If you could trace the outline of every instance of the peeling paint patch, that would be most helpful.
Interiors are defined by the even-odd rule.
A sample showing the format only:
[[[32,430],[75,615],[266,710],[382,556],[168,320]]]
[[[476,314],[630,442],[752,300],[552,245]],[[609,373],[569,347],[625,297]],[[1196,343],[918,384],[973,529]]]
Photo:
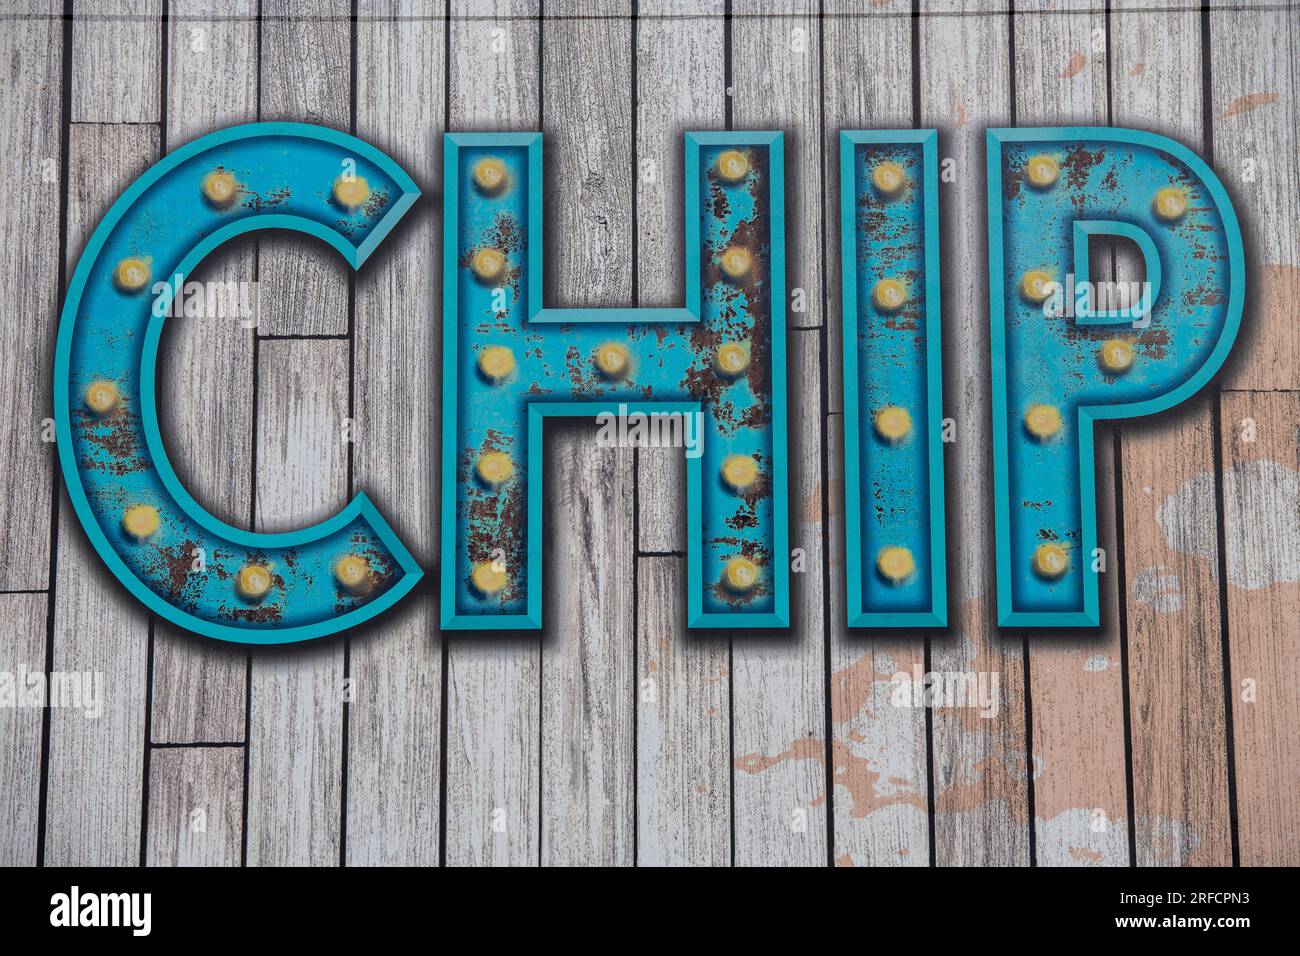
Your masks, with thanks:
[[[1202,472],[1188,480],[1181,488],[1162,502],[1156,510],[1155,519],[1164,534],[1168,547],[1172,550],[1207,560],[1217,575],[1217,510],[1214,475],[1209,472]]]
[[[1270,460],[1261,459],[1232,466],[1224,473],[1224,499],[1228,513],[1225,562],[1229,584],[1254,591],[1276,584],[1300,581],[1300,484],[1300,471]],[[1155,517],[1170,549],[1207,560],[1212,573],[1217,577],[1217,511],[1214,476],[1207,472],[1196,475],[1158,506]],[[1269,534],[1245,536],[1243,527],[1257,515],[1267,515]],[[1134,597],[1142,601],[1138,587],[1139,574],[1134,581]]]
[[[1261,459],[1233,466],[1224,475],[1224,494],[1228,512],[1226,542],[1226,572],[1229,585],[1250,590],[1258,590],[1275,584],[1300,582],[1300,471],[1270,460]],[[1232,520],[1237,513],[1246,516],[1264,516],[1268,526],[1268,534],[1243,536],[1243,521]]]
[[[1137,603],[1151,605],[1157,613],[1171,613],[1180,610],[1182,606],[1181,586],[1179,578],[1167,568],[1162,566],[1155,566],[1139,570],[1134,576],[1132,587],[1132,598]]]
[[[1083,665],[1083,670],[1088,673],[1093,673],[1105,671],[1110,665],[1110,660],[1108,656],[1103,654],[1088,656]]]

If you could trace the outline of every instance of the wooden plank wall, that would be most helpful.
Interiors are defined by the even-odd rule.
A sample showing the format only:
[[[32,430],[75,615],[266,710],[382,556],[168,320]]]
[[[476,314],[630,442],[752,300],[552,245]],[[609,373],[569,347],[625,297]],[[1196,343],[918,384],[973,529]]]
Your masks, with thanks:
[[[0,328],[0,388],[10,411],[0,442],[0,670],[100,674],[100,717],[65,708],[0,708],[0,864],[83,864],[1164,865],[1300,863],[1300,432],[1300,13],[1288,2],[1201,5],[1191,0],[1055,0],[1010,6],[987,0],[783,0],[578,0],[356,1],[75,0],[0,10],[8,111],[0,124],[0,153],[30,189],[0,219],[26,252],[0,263],[0,288],[25,320]],[[305,120],[359,133],[391,154],[420,182],[427,198],[360,276],[303,238],[234,244],[204,266],[209,278],[259,282],[255,322],[180,322],[165,335],[159,396],[171,454],[198,499],[226,521],[274,530],[322,517],[364,487],[431,573],[437,568],[441,133],[446,130],[541,128],[547,135],[548,299],[577,306],[674,303],[683,292],[681,133],[689,129],[776,128],[786,131],[792,547],[802,552],[788,635],[688,634],[684,619],[680,457],[658,449],[597,449],[591,425],[554,425],[547,434],[547,622],[539,638],[439,635],[433,581],[378,624],[304,649],[248,652],[180,634],[129,600],[89,549],[64,496],[46,431],[57,304],[87,235],[119,191],[162,154],[209,130],[260,118]],[[1101,435],[1099,454],[1104,626],[1098,633],[1000,634],[993,628],[983,158],[986,126],[1069,123],[1151,128],[1207,156],[1230,188],[1245,227],[1251,272],[1243,335],[1223,375],[1181,411]],[[952,627],[932,634],[851,632],[844,626],[838,193],[838,130],[922,126],[941,130],[945,410],[957,427],[947,452]],[[998,713],[893,706],[893,675],[918,668],[997,675]]]

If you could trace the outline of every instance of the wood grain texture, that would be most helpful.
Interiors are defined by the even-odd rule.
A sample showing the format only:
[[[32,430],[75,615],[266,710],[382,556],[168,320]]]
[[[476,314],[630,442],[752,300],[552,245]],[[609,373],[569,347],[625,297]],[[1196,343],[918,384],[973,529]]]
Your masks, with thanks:
[[[8,21],[0,32],[0,61],[9,65],[5,87],[10,104],[0,125],[0,153],[24,183],[23,202],[6,203],[0,210],[0,234],[22,240],[23,254],[7,256],[0,266],[0,295],[17,321],[5,322],[0,330],[0,398],[8,412],[0,431],[0,482],[8,492],[0,498],[0,590],[44,589],[49,585],[51,497],[54,479],[54,444],[43,441],[44,421],[53,417],[49,389],[33,387],[50,381],[58,294],[60,205],[63,35],[58,20],[25,19]]]
[[[248,865],[336,865],[340,860],[344,679],[343,642],[326,640],[303,646],[254,650],[249,715],[246,846]],[[259,342],[256,507],[256,530],[281,531],[323,520],[346,505],[346,450],[341,425],[347,413],[348,345],[343,340],[287,340]]]
[[[729,865],[731,858],[730,664],[728,642],[714,632],[688,633],[683,619],[687,590],[678,559],[641,559],[636,584],[638,613],[637,782],[638,863],[645,865]],[[708,0],[696,3],[640,4],[635,38],[637,305],[676,306],[684,300],[684,137],[687,132],[725,127],[725,4]],[[636,450],[638,550],[662,553],[684,553],[685,457],[681,448],[643,448]]]
[[[895,689],[925,670],[924,639],[913,631],[850,631],[846,624],[844,509],[839,481],[827,483],[830,551],[830,597],[832,768],[834,786],[833,859],[836,866],[925,866],[929,864],[929,818],[928,739],[924,707],[902,706]],[[828,417],[828,452],[831,463],[843,461],[843,430],[839,414]]]
[[[260,84],[260,119],[316,123],[348,132],[351,118],[351,9],[349,0],[265,0],[261,7]],[[259,241],[259,278],[266,296],[277,305],[258,316],[260,335],[310,334],[341,335],[348,331],[349,268],[342,258],[319,242],[295,235]],[[322,192],[333,187],[328,181],[321,186]]]
[[[636,35],[636,174],[637,304],[644,306],[676,306],[684,301],[684,192],[683,169],[684,135],[687,131],[724,129],[726,116],[724,3],[714,0],[693,3],[640,4]],[[666,506],[666,502],[681,501],[685,487],[685,459],[680,449],[645,448],[637,450],[638,550],[653,553],[685,553],[684,508]],[[659,16],[671,12],[679,16]]]
[[[1185,403],[1172,417],[1124,424],[1121,443],[1122,512],[1129,653],[1129,681],[1135,841],[1138,865],[1223,865],[1231,862],[1217,546],[1211,400],[1203,395]],[[1201,40],[1199,12],[1143,9],[1112,11],[1110,32],[1112,113],[1115,124],[1170,135],[1200,151],[1202,129]],[[1132,277],[1134,266],[1122,255],[1117,256],[1118,278]]]
[[[356,278],[354,369],[357,441],[353,446],[354,484],[373,498],[419,562],[433,575],[437,565],[435,467],[439,450],[436,406],[429,398],[441,392],[437,350],[441,254],[436,215],[441,131],[444,119],[446,63],[444,21],[412,18],[419,5],[393,2],[362,3],[357,28],[357,133],[389,154],[420,183],[427,198],[411,214],[413,219]],[[430,865],[439,861],[442,651],[433,600],[421,595],[377,625],[350,638],[353,702],[349,714],[347,852],[348,862]]]
[[[1230,680],[1241,865],[1295,866],[1300,859],[1300,843],[1285,836],[1300,831],[1300,696],[1294,676],[1300,668],[1300,432],[1300,396],[1295,393],[1227,393],[1222,396],[1221,425],[1226,577],[1230,644]]]
[[[547,504],[545,543],[547,578],[542,655],[541,863],[627,865],[634,863],[634,716],[635,638],[633,611],[633,449],[598,449],[592,423],[582,422],[549,427],[544,467]],[[632,300],[631,239],[632,234],[631,35],[628,3],[567,2],[547,13],[572,19],[547,20],[542,24],[543,128],[547,138],[548,301],[579,307],[623,305]]]
[[[940,128],[939,156],[954,158],[956,181],[941,187],[941,261],[944,267],[944,391],[946,412],[956,420],[955,454],[947,455],[947,499],[949,503],[949,563],[950,625],[946,636],[935,635],[930,645],[932,671],[984,675],[989,687],[995,674],[1000,688],[997,715],[985,716],[972,707],[933,710],[932,728],[935,860],[940,865],[1023,865],[1029,862],[1027,741],[1025,732],[1023,643],[1019,635],[1001,635],[995,628],[992,508],[988,455],[990,440],[988,289],[984,202],[985,127],[1006,125],[1010,118],[1009,21],[1003,17],[924,16],[920,24],[921,125]],[[975,3],[922,4],[921,11],[971,12],[981,8]]]
[[[845,621],[845,577],[842,341],[843,323],[839,217],[829,211],[839,207],[839,138],[841,130],[911,127],[913,110],[911,57],[898,57],[897,50],[910,49],[912,35],[911,0],[891,0],[872,18],[846,17],[854,5],[842,2],[828,5],[823,23],[826,72],[822,144],[827,208],[826,296],[828,303],[826,330],[827,423],[828,473],[813,495],[792,502],[792,522],[813,522],[824,512],[829,522],[830,694],[834,799],[834,861],[841,866],[926,865],[929,861],[929,839],[926,720],[923,708],[893,706],[896,675],[924,669],[924,635],[917,632],[848,632]],[[860,61],[874,65],[869,71],[854,68]]]
[[[153,749],[149,766],[149,799],[145,862],[146,866],[239,866],[241,854],[244,754],[243,747],[175,747]]]
[[[729,679],[726,636],[688,633],[686,625],[684,559],[677,557],[639,557],[638,562],[638,610],[637,633],[638,676],[636,745],[637,749],[638,864],[645,866],[728,866],[731,860]]]
[[[823,865],[827,859],[825,646],[823,528],[819,518],[792,527],[791,547],[804,550],[806,571],[792,575],[791,627],[788,635],[761,633],[734,637],[732,651],[732,702],[736,863],[742,865]],[[822,63],[819,25],[814,7],[801,3],[782,6],[783,16],[758,16],[762,8],[739,3],[733,10],[732,31],[733,126],[742,129],[784,130],[786,219],[786,322],[792,331],[788,339],[791,499],[797,503],[815,493],[821,482],[821,335],[792,330],[821,327],[824,321],[823,226],[820,141]]]
[[[88,674],[99,681],[102,714],[93,720],[76,708],[53,708],[50,716],[49,768],[45,783],[47,798],[45,861],[51,865],[134,865],[139,863],[147,693],[148,613],[115,580],[88,543],[65,492],[60,493],[52,668],[59,672]],[[68,270],[72,269],[88,236],[120,192],[158,158],[159,134],[156,125],[73,125],[69,131]]]
[[[163,0],[79,0],[73,9],[71,121],[91,123],[157,123],[161,118],[161,61]]]
[[[839,193],[839,143],[841,131],[864,129],[907,129],[913,125],[912,81],[914,68],[911,56],[900,56],[900,50],[911,48],[913,28],[910,0],[889,0],[869,17],[850,16],[859,6],[852,0],[830,0],[822,23],[824,50],[822,149],[826,225],[825,284],[827,303],[827,406],[831,413],[843,413],[842,280],[840,262]],[[859,69],[861,63],[871,63],[871,69]]]
[[[0,867],[31,866],[37,862],[37,838],[39,830],[40,769],[43,731],[43,710],[41,706],[19,706],[33,686],[28,675],[44,673],[47,626],[47,595],[43,594],[0,594],[0,672],[0,683],[4,688],[3,696],[14,704],[0,707],[0,777],[6,784],[0,791]]]
[[[535,633],[508,638],[471,634],[448,638],[448,739],[446,797],[446,862],[450,865],[536,865],[540,858],[541,725],[540,720],[541,639]],[[539,126],[539,32],[537,0],[498,0],[489,7],[469,0],[460,0],[452,5],[448,127],[453,130],[536,130]]]
[[[633,864],[635,639],[632,584],[625,572],[635,560],[632,529],[633,455],[631,448],[596,449],[590,427],[584,423],[550,428],[544,483],[550,491],[545,556],[549,576],[542,648],[541,864],[628,865]]]
[[[1029,692],[1032,705],[1032,741],[1036,858],[1038,865],[1128,865],[1129,855],[1122,658],[1118,599],[1120,583],[1115,518],[1113,431],[1108,427],[1096,431],[1098,545],[1108,558],[1101,579],[1102,629],[1077,632],[1032,632],[1029,637]],[[1014,16],[1014,46],[1016,122],[1021,126],[1068,125],[1107,125],[1105,5],[1098,0],[1091,8],[1074,4],[1070,13],[1057,4]]]
[[[442,651],[438,636],[436,603],[431,595],[417,594],[377,622],[365,626],[352,635],[349,676],[351,695],[348,724],[346,865],[437,866],[439,855]]]
[[[253,358],[257,302],[254,295],[252,317],[170,318],[159,347],[159,419],[173,466],[192,495],[215,516],[238,527],[248,527],[252,492]],[[170,6],[166,121],[168,151],[214,130],[257,119],[256,4],[247,0],[232,10],[208,0],[185,0]],[[243,742],[245,735],[247,651],[200,638],[160,621],[155,634],[151,734],[155,742]],[[249,242],[219,249],[194,277],[204,282],[253,282],[256,276],[254,250]]]
[[[1300,18],[1293,4],[1261,4],[1259,9],[1217,9],[1210,14],[1209,33],[1211,71],[1213,156],[1208,158],[1228,187],[1242,227],[1248,264],[1246,305],[1241,330],[1221,382],[1226,389],[1300,389],[1300,143],[1296,112],[1300,105]]]
[[[443,799],[448,863],[714,863],[1027,864],[1049,865],[1124,864],[1128,858],[1120,657],[1127,639],[1135,845],[1139,864],[1231,863],[1230,785],[1234,779],[1241,863],[1294,865],[1300,824],[1297,666],[1298,314],[1296,89],[1300,87],[1300,19],[1277,3],[1209,13],[1208,112],[1203,94],[1201,13],[1195,0],[1054,0],[1035,6],[925,0],[914,23],[910,0],[764,3],[668,0],[629,0],[451,0],[446,11],[393,0],[360,0],[355,27],[348,1],[264,0],[239,1],[181,0],[149,0],[141,18],[101,17],[109,3],[75,4],[69,116],[61,116],[62,7],[5,21],[0,37],[15,107],[0,119],[0,143],[30,197],[0,216],[30,252],[0,269],[20,322],[0,344],[0,390],[15,423],[0,435],[0,558],[0,599],[0,669],[44,668],[48,625],[55,670],[100,675],[101,717],[68,706],[51,710],[48,776],[40,778],[41,710],[0,709],[0,863],[138,864],[215,863],[436,863]],[[734,640],[685,633],[683,607],[680,454],[598,449],[588,423],[546,430],[546,628],[542,636],[459,636],[448,645],[445,703],[435,599],[441,129],[546,129],[549,302],[581,306],[671,303],[680,300],[681,131],[724,126],[729,102],[735,127],[786,130],[791,286],[813,289],[791,337],[791,547],[805,547],[811,577],[795,575],[793,633]],[[353,489],[368,489],[432,575],[401,607],[343,641],[253,653],[252,709],[245,715],[247,654],[156,626],[152,701],[148,697],[149,618],[100,565],[63,496],[55,567],[50,569],[51,449],[39,444],[39,420],[49,413],[62,123],[69,126],[68,266],[113,197],[158,156],[160,120],[170,149],[208,130],[258,116],[262,117],[351,126],[396,157],[426,192],[403,226],[358,276],[321,244],[273,237],[218,253],[204,278],[263,279],[261,335],[182,323],[165,336],[160,411],[173,459],[201,501],[224,519],[266,530],[300,526],[340,508]],[[1100,533],[1109,560],[1100,633],[1008,635],[993,629],[983,171],[985,126],[1011,121],[1021,124],[1105,121],[1108,92],[1113,123],[1169,134],[1207,156],[1237,202],[1251,268],[1242,338],[1215,394],[1098,441]],[[998,675],[1000,713],[935,709],[928,743],[925,710],[892,703],[897,674],[926,666],[926,641],[914,632],[849,633],[844,629],[837,132],[840,128],[909,128],[915,106],[958,176],[941,186],[947,413],[957,418],[957,445],[948,456],[954,627],[931,638],[931,668]],[[242,833],[244,747],[147,747],[148,713],[154,741],[242,743],[248,719],[248,834]],[[357,445],[341,441],[353,383]],[[40,788],[48,799],[44,848],[38,848]],[[441,719],[447,720],[446,780],[439,775]],[[193,809],[205,810],[207,833],[190,830]]]
[[[732,640],[732,698],[735,858],[737,865],[825,866],[828,838],[827,816],[824,574],[825,533],[821,515],[787,505],[791,510],[790,548],[802,550],[802,571],[791,573],[791,626],[787,632],[736,633]],[[822,484],[820,460],[823,423],[820,386],[821,330],[791,330],[787,338],[790,403],[790,502],[806,502],[816,497]]]
[[[777,4],[755,0],[734,0],[732,7],[732,74],[734,127],[738,129],[775,129],[785,131],[787,279],[787,323],[792,327],[818,327],[824,325],[823,274],[823,218],[825,211],[819,145],[821,138],[822,55],[817,6],[812,0],[782,0]]]

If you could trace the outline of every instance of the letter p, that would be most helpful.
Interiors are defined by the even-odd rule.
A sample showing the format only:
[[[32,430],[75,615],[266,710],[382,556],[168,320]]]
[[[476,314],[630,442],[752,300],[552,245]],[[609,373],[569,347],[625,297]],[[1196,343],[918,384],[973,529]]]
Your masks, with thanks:
[[[1062,627],[1099,625],[1093,422],[1153,414],[1177,406],[1207,383],[1223,363],[1235,339],[1243,309],[1244,259],[1239,224],[1225,189],[1209,167],[1186,147],[1159,135],[1125,129],[1053,128],[988,131],[989,223],[993,425],[999,623],[1004,626]],[[1114,235],[1135,242],[1145,262],[1145,283],[1122,308],[1104,307],[1088,269],[1090,236]]]

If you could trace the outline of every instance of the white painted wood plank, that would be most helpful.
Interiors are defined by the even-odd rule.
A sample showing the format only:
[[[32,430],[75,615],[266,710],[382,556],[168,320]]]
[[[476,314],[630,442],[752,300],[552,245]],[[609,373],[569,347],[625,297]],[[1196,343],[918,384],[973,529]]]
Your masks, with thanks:
[[[37,860],[43,706],[30,706],[31,675],[42,675],[45,670],[47,595],[43,594],[0,594],[0,619],[5,623],[0,632],[0,696],[6,699],[6,706],[0,706],[0,777],[6,784],[0,791],[0,867],[34,866]]]
[[[825,288],[829,308],[825,323],[828,330],[828,409],[833,413],[843,412],[842,305],[842,282],[839,252],[839,136],[844,129],[911,129],[913,116],[911,39],[912,33],[911,0],[888,0],[866,17],[852,15],[859,9],[854,0],[831,0],[826,5],[824,21],[824,91],[822,141],[826,225]],[[862,63],[871,63],[871,69],[861,69]]]
[[[432,595],[414,594],[380,620],[352,632],[349,674],[351,701],[348,717],[347,865],[437,866],[439,858],[440,775],[441,647],[437,637],[437,609]]]
[[[354,484],[374,500],[418,560],[433,576],[437,565],[435,467],[439,450],[435,396],[441,392],[436,343],[439,336],[441,249],[436,215],[441,131],[445,104],[444,20],[420,17],[421,4],[385,1],[361,3],[357,35],[357,134],[386,151],[420,184],[425,196],[408,225],[355,280],[355,407]],[[439,852],[442,654],[433,600],[421,596],[350,638],[353,695],[348,722],[347,861],[356,864],[437,864]]]
[[[792,528],[791,547],[806,551],[807,571],[792,576],[791,628],[788,637],[761,633],[733,639],[732,702],[736,860],[738,865],[824,865],[827,859],[826,774],[825,620],[823,611],[824,531],[819,518]],[[785,320],[792,329],[824,325],[821,142],[821,39],[815,4],[783,3],[780,17],[761,4],[735,3],[731,22],[733,126],[738,129],[779,129],[785,131],[786,287],[804,311],[788,307]],[[794,501],[820,485],[821,438],[820,335],[794,334],[788,338],[791,488]]]
[[[343,131],[349,130],[351,103],[351,12],[349,0],[265,0],[261,7],[262,27],[260,55],[261,119],[315,123]],[[276,308],[265,310],[258,323],[262,335],[311,334],[345,334],[348,330],[348,276],[350,269],[340,256],[319,243],[300,236],[281,236],[259,242],[259,278],[266,296],[275,300]]]
[[[78,0],[73,9],[71,120],[75,122],[108,123],[155,123],[161,119],[161,60],[163,0]]]
[[[61,492],[59,511],[58,564],[55,577],[54,671],[92,675],[101,693],[102,715],[88,719],[82,709],[58,708],[51,710],[45,858],[48,865],[135,865],[139,863],[147,682],[148,616],[143,607],[118,584],[88,544],[65,493]],[[72,125],[69,148],[68,271],[72,271],[86,239],[121,191],[158,158],[159,136],[156,125]]]
[[[680,559],[642,559],[637,584],[638,625],[637,780],[638,862],[643,865],[728,865],[730,861],[730,739],[729,646],[724,636],[688,633],[684,621],[686,590]],[[678,306],[684,299],[684,133],[693,130],[722,129],[725,124],[725,5],[718,0],[640,4],[636,32],[637,261],[638,303],[643,306]],[[639,551],[684,553],[684,511],[685,459],[681,448],[642,448],[636,452]]]
[[[925,865],[929,862],[927,744],[924,709],[893,706],[894,676],[924,665],[924,633],[902,631],[894,633],[848,632],[845,623],[845,579],[843,418],[835,413],[828,420],[828,475],[808,495],[792,498],[792,521],[819,522],[824,508],[829,518],[832,765],[834,787],[834,861],[842,866]],[[856,8],[851,2],[828,4],[824,29],[825,85],[823,148],[827,225],[827,406],[836,413],[842,412],[842,282],[839,253],[839,140],[840,130],[912,127],[912,62],[910,52],[912,29],[910,0],[891,0],[867,17],[846,16]]]
[[[1229,187],[1243,231],[1248,264],[1246,310],[1236,344],[1221,383],[1224,388],[1300,390],[1300,223],[1300,135],[1297,131],[1297,97],[1300,93],[1300,13],[1293,4],[1257,4],[1258,9],[1221,7],[1210,13],[1210,50],[1214,168]]]
[[[638,559],[638,596],[637,789],[638,864],[653,866],[728,866],[731,861],[729,681],[726,636],[717,634],[689,635],[686,625],[684,559],[679,557],[642,557]]]
[[[446,800],[446,862],[450,865],[536,865],[540,858],[541,723],[540,718],[541,640],[538,635],[511,637],[470,634],[448,638],[448,738]],[[534,130],[540,127],[538,4],[535,0],[498,0],[490,5],[471,0],[460,0],[452,5],[448,128],[454,130]],[[440,323],[440,313],[435,309],[434,324]]]
[[[6,203],[0,210],[0,234],[22,240],[22,254],[7,256],[0,266],[0,295],[18,321],[6,322],[0,330],[0,399],[7,411],[5,427],[0,428],[0,483],[8,492],[0,498],[0,590],[21,590],[46,588],[49,582],[51,494],[54,480],[54,444],[43,442],[44,420],[53,418],[49,390],[44,384],[51,380],[59,269],[58,250],[62,100],[62,26],[59,20],[22,19],[7,21],[0,35],[0,62],[7,64],[6,89],[9,105],[0,124],[0,151],[14,180],[24,182],[23,201]]]
[[[732,698],[735,859],[738,866],[823,866],[827,864],[826,662],[824,526],[820,510],[813,514],[791,509],[790,548],[803,550],[803,572],[791,572],[791,626],[787,633],[760,632],[738,633],[732,639]],[[791,330],[787,339],[790,403],[790,501],[799,502],[815,497],[822,484],[821,461],[824,423],[820,380],[822,330]]]
[[[583,423],[552,428],[544,467],[550,505],[545,548],[549,580],[542,643],[542,865],[629,865],[633,863],[635,642],[631,569],[635,560],[632,536],[632,449],[596,449],[590,427]]]
[[[252,484],[254,314],[249,320],[170,318],[159,347],[159,418],[174,468],[198,502],[219,518],[241,528],[249,525]],[[205,133],[256,119],[257,79],[256,3],[245,0],[233,8],[207,0],[182,0],[170,6],[166,119],[169,151]],[[247,651],[197,637],[163,622],[156,622],[151,731],[154,742],[243,742],[245,735]],[[256,278],[254,252],[248,244],[218,250],[194,277],[202,281],[251,282]]]
[[[1125,601],[1128,626],[1130,704],[1135,843],[1138,866],[1230,864],[1231,860],[1217,543],[1213,528],[1219,517],[1204,508],[1214,499],[1211,399],[1204,395],[1185,404],[1170,418],[1126,424],[1121,433],[1122,502],[1125,549]],[[1152,131],[1178,139],[1200,153],[1202,148],[1202,40],[1199,10],[1166,11],[1129,0],[1111,14],[1111,87],[1114,124]],[[1116,258],[1121,281],[1134,275],[1133,267],[1122,254]],[[1200,551],[1188,547],[1190,541],[1205,542]]]
[[[725,4],[717,0],[683,3],[669,2],[639,5],[635,55],[636,59],[638,303],[643,306],[677,306],[684,301],[684,191],[682,162],[684,132],[725,128]],[[665,503],[681,500],[685,486],[684,457],[680,449],[642,448],[637,455],[639,551],[685,553],[684,510]]]
[[[248,748],[247,864],[251,865],[336,865],[340,858],[344,678],[342,641],[329,641],[277,649],[258,649],[253,655]],[[342,423],[348,412],[348,344],[340,340],[284,340],[259,343],[258,473],[256,479],[256,526],[258,531],[282,531],[322,520],[346,505],[346,448],[342,438]]]
[[[635,636],[633,626],[633,450],[597,450],[590,423],[549,428],[544,470],[548,498],[546,556],[549,580],[542,651],[542,863],[626,864],[633,863]],[[625,304],[632,299],[631,268],[633,149],[631,134],[631,34],[628,2],[574,0],[546,13],[572,17],[545,21],[542,28],[543,126],[546,136],[550,302],[583,307]]]
[[[1039,865],[1127,865],[1129,859],[1124,740],[1124,711],[1118,600],[1118,556],[1115,529],[1113,430],[1104,428],[1096,435],[1098,541],[1108,557],[1106,573],[1101,577],[1103,628],[1093,632],[1032,634],[1029,638],[1029,690],[1031,699],[1036,860]],[[1041,12],[1016,12],[1014,48],[1016,119],[1019,126],[1072,125],[1107,125],[1105,6],[1098,0],[1090,9],[1076,2],[1067,6],[1058,1]]]
[[[150,755],[148,825],[145,866],[239,866],[241,853],[244,756],[243,747],[170,747],[154,749]]]
[[[821,139],[822,54],[817,4],[811,0],[783,0],[778,11],[762,0],[733,0],[732,51],[733,123],[735,129],[777,129],[785,131],[787,279],[787,321],[791,327],[816,327],[824,325],[823,272],[823,187],[819,146]]]
[[[947,634],[932,637],[931,668],[936,671],[997,674],[1001,693],[997,716],[983,719],[975,708],[935,709],[932,721],[936,861],[941,865],[1022,865],[1028,863],[1028,783],[1021,637],[996,633],[994,625],[994,538],[990,520],[991,478],[987,470],[990,439],[988,293],[984,179],[986,126],[1008,125],[1010,113],[1008,18],[1000,16],[923,16],[920,25],[921,125],[940,128],[940,156],[956,160],[956,182],[941,187],[941,241],[944,289],[945,406],[957,424],[955,454],[947,455],[949,515],[950,623]],[[922,3],[922,12],[979,13],[984,9],[979,3]]]

